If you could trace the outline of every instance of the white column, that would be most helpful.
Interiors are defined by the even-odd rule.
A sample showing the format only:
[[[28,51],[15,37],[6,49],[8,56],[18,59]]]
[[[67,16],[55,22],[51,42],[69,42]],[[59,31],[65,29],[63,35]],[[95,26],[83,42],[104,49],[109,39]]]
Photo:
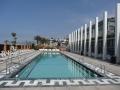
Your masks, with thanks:
[[[91,35],[92,31],[91,33],[92,29],[92,21],[90,21],[89,30],[89,56],[91,56]]]
[[[73,36],[74,34],[74,41],[73,39],[74,45],[74,54],[75,52],[75,30]]]
[[[78,28],[78,53],[80,53],[79,49],[80,50],[79,40],[80,42],[80,28]]]
[[[95,20],[95,58],[99,57],[98,56],[98,17],[96,17]]]
[[[72,32],[70,35],[71,40],[70,41],[70,52],[72,52]]]
[[[73,45],[72,44],[73,50],[74,53],[74,31],[73,34],[73,38],[72,43]]]
[[[83,27],[81,27],[81,36],[80,40],[81,38],[80,42],[81,40],[80,51],[82,51],[83,49],[82,50],[82,46],[83,34]],[[80,52],[80,53],[81,53],[82,52]]]
[[[73,51],[73,31],[72,33],[72,53]]]
[[[87,24],[85,24],[84,33],[84,55],[86,55],[86,40],[87,34],[86,36],[87,28]]]
[[[106,60],[107,52],[107,12],[105,11],[103,15],[103,60]]]
[[[70,33],[69,35],[69,51],[70,49]]]
[[[70,52],[72,52],[72,32],[71,35],[71,43]]]
[[[71,45],[70,50],[71,53],[72,51],[72,32],[70,35],[71,40],[71,44],[69,45]]]
[[[69,38],[70,36],[69,41],[70,42],[69,44],[70,46],[69,45],[70,49],[70,53],[71,51],[71,39],[72,41],[71,37],[71,33],[70,35]]]
[[[75,53],[77,53],[77,29],[75,32],[76,37],[75,44],[76,48],[75,46]]]
[[[120,3],[117,3],[116,7],[115,18],[115,53],[116,59],[116,63],[120,63]]]
[[[75,52],[75,33],[73,31],[73,52]]]

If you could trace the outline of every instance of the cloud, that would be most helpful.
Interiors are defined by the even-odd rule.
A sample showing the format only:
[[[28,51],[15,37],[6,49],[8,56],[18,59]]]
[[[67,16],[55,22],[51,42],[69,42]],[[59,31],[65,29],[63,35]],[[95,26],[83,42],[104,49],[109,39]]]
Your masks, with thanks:
[[[91,21],[94,21],[94,19],[93,15],[89,15],[89,16],[86,14],[80,14],[82,15],[78,14],[74,14],[70,20],[68,22],[72,24],[77,24],[81,25],[88,24],[90,20]]]
[[[92,24],[95,24],[95,19],[97,16],[99,21],[103,20],[103,14],[105,10],[100,10],[102,11],[90,13],[88,14],[87,12],[82,14],[78,13],[76,13],[72,14],[71,18],[68,22],[72,24],[74,26],[73,24],[76,24],[80,26],[75,28],[79,28],[81,26],[79,25],[84,26],[86,24],[90,25],[89,24],[89,22],[92,21]],[[115,15],[115,10],[113,9],[111,10],[106,11],[108,12],[108,18],[114,17]]]

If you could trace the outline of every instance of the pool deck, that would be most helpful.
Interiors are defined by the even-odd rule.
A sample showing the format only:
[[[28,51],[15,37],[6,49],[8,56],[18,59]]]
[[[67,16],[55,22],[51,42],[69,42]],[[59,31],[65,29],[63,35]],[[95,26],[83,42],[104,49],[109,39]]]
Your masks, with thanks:
[[[94,85],[95,84],[91,85],[76,85],[78,86],[74,85],[76,86],[72,85],[74,86],[70,85],[60,86],[59,85],[55,86],[45,86],[41,87],[43,86],[35,87],[30,86],[32,87],[23,87],[25,86],[21,87],[13,87],[15,86],[9,87],[1,87],[0,90],[120,90],[120,84],[115,84],[105,85],[107,84],[99,85],[100,84]],[[85,57],[80,55],[64,51],[63,53],[64,53],[71,56],[76,58],[79,59],[84,59],[84,62],[87,62],[96,66],[96,65],[100,64],[105,66],[106,70],[115,74],[119,76],[120,76],[120,65],[116,64],[112,64],[106,61],[103,61],[99,59],[95,59],[90,57],[85,56]],[[34,51],[25,55],[23,55],[23,57],[26,56],[26,58],[29,57],[33,55],[35,55],[39,52],[41,51]],[[5,62],[2,63],[1,61],[0,66],[0,70],[4,69],[5,67]],[[16,62],[19,60],[15,59],[13,62],[15,61]],[[120,82],[119,80],[118,82]],[[13,83],[14,85],[14,82]]]

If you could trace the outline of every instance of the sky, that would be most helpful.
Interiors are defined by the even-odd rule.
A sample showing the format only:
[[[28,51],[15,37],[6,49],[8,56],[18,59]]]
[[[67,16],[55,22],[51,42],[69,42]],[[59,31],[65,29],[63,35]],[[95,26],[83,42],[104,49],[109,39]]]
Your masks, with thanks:
[[[120,0],[0,0],[0,44],[3,44],[5,40],[13,41],[13,37],[12,37],[11,33],[14,32],[16,33],[17,41],[18,44],[22,44],[26,42],[26,40],[29,42],[34,42],[36,43],[34,39],[34,36],[39,35],[42,37],[49,38],[54,37],[52,38],[59,39],[66,37],[69,33],[70,33],[76,30],[82,26],[83,26],[83,28],[86,23],[88,27],[89,25],[89,21],[95,22],[95,17],[99,17],[99,21],[103,19],[103,12],[106,11],[108,12],[108,17],[114,17],[115,15],[115,8],[117,3],[120,3]]]

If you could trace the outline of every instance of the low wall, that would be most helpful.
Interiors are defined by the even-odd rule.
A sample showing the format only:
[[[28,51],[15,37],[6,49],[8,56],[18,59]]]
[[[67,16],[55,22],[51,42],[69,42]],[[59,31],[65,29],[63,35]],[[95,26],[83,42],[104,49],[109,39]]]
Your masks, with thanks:
[[[4,45],[5,44],[0,44],[0,54],[1,52],[2,50],[3,52]],[[6,45],[6,50],[10,50],[10,45],[8,45],[10,44]],[[18,50],[19,49],[21,49],[21,45],[17,45]],[[11,45],[15,47],[16,47],[16,45]],[[26,47],[27,49],[27,46]]]
[[[2,51],[3,51],[4,44],[0,44],[0,54],[1,52]]]

